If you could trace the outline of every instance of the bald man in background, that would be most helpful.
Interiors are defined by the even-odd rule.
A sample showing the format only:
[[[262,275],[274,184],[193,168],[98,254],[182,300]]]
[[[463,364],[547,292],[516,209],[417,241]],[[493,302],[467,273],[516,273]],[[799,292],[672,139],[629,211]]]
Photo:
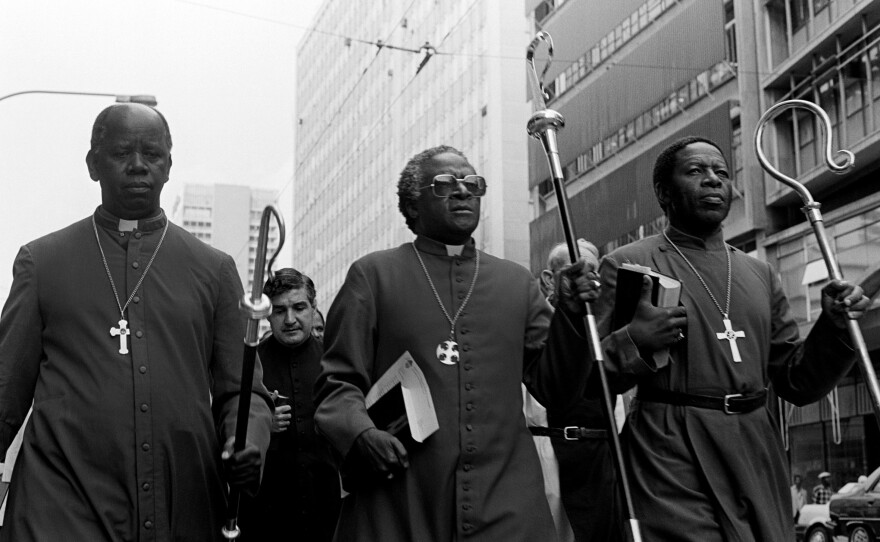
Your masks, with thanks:
[[[551,504],[561,541],[564,539],[566,523],[576,542],[615,542],[623,540],[623,511],[618,489],[617,468],[609,441],[607,418],[604,413],[601,387],[598,374],[594,372],[589,378],[586,395],[568,409],[549,409],[546,414],[547,427],[530,427],[539,450],[543,467],[546,460],[542,448],[541,437],[548,437],[556,457],[551,466],[558,465],[558,484],[545,480],[545,488],[559,488],[563,511],[554,511],[552,499]],[[558,243],[550,250],[546,268],[540,274],[541,287],[555,308],[555,278],[559,270],[571,261],[566,243]],[[594,245],[583,239],[577,239],[580,256],[598,266],[598,250]],[[623,402],[617,397],[615,411],[618,427],[624,422]],[[545,478],[555,474],[545,469]],[[537,418],[532,411],[532,419]]]

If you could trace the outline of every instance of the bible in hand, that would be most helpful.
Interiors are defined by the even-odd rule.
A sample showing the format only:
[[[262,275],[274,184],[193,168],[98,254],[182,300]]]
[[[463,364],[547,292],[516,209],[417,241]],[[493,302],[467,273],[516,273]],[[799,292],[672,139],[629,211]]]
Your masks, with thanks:
[[[618,269],[613,325],[614,330],[621,328],[630,322],[634,316],[637,305],[641,296],[643,276],[649,276],[653,282],[651,301],[654,306],[661,307],[669,307],[678,305],[681,292],[681,283],[677,279],[658,273],[649,267],[628,263],[622,263]]]

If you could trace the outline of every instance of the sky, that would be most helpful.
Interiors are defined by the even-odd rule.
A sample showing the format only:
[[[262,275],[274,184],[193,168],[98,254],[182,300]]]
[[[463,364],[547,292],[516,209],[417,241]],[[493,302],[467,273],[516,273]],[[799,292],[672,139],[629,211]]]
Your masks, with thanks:
[[[121,94],[152,94],[169,123],[173,139],[173,166],[161,202],[169,214],[185,183],[240,184],[282,190],[279,203],[288,223],[292,201],[290,181],[293,174],[296,46],[305,34],[323,0],[0,0],[0,97],[27,90],[51,90]],[[21,245],[90,215],[100,202],[99,186],[89,178],[85,162],[92,124],[98,112],[115,101],[113,97],[28,94],[0,100],[0,302],[4,301],[11,285],[13,260]]]

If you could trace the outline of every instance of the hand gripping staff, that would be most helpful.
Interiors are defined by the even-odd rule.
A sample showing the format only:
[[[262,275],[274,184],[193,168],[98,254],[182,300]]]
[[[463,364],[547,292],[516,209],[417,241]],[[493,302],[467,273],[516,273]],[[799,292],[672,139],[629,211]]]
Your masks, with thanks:
[[[267,276],[273,278],[272,266],[284,243],[285,237],[285,228],[282,216],[274,205],[269,205],[264,208],[261,220],[255,260],[253,284],[250,298],[246,292],[239,304],[241,310],[248,318],[244,341],[245,345],[244,349],[240,392],[235,435],[234,452],[239,452],[244,449],[247,437],[247,429],[251,400],[253,376],[256,356],[256,351],[259,341],[258,331],[260,320],[271,313],[271,303],[268,297],[262,293],[264,273],[270,224],[270,218],[274,215],[278,228],[278,245],[268,263]],[[228,502],[226,521],[222,528],[222,536],[229,541],[239,537],[241,532],[237,525],[240,497],[240,490],[231,487]]]
[[[843,162],[839,164],[834,159],[831,140],[832,130],[831,122],[826,112],[816,104],[804,100],[794,99],[780,102],[769,108],[758,121],[755,133],[755,146],[760,164],[769,174],[798,193],[804,203],[803,211],[811,223],[830,277],[834,280],[842,280],[843,276],[841,272],[828,240],[820,210],[821,204],[813,200],[811,194],[802,184],[780,172],[769,162],[764,154],[761,143],[765,126],[781,112],[789,109],[802,108],[813,112],[819,119],[824,135],[824,161],[832,172],[842,174],[854,165],[854,154],[847,150],[841,150],[836,153],[843,155]],[[847,319],[847,326],[852,342],[858,354],[858,361],[871,397],[875,420],[880,426],[880,388],[858,321]]]
[[[563,228],[571,262],[576,262],[580,257],[573,226],[571,222],[562,166],[559,157],[557,145],[556,131],[564,127],[564,119],[560,113],[546,107],[542,81],[552,62],[553,48],[552,38],[548,33],[540,31],[532,41],[527,50],[526,60],[531,69],[530,88],[535,101],[535,112],[527,123],[528,134],[541,142],[549,163],[554,188],[557,198],[557,205]],[[590,347],[600,378],[604,402],[604,410],[608,421],[609,433],[619,475],[621,490],[625,503],[629,528],[628,534],[633,542],[642,542],[638,521],[635,517],[625,463],[623,457],[615,418],[612,397],[608,384],[596,321],[589,304],[586,304],[585,326],[589,332]],[[548,60],[540,77],[534,65],[534,52],[542,40],[548,44]]]

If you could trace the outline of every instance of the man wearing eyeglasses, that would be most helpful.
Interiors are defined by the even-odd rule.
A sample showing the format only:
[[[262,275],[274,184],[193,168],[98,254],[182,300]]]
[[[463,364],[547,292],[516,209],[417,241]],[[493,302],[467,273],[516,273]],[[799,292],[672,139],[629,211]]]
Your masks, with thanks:
[[[398,184],[399,208],[417,239],[394,249],[372,253],[354,263],[328,314],[322,372],[316,384],[316,425],[343,458],[343,479],[350,494],[345,498],[335,537],[339,541],[447,541],[460,539],[517,541],[556,540],[556,534],[544,490],[537,454],[522,414],[521,381],[545,405],[567,406],[582,392],[591,368],[584,355],[588,347],[581,317],[585,301],[593,301],[599,293],[593,266],[583,262],[564,268],[557,283],[561,309],[553,313],[528,269],[477,250],[472,235],[480,220],[480,198],[486,194],[486,183],[458,150],[441,145],[414,156],[403,171]],[[397,437],[377,428],[366,411],[364,397],[373,384],[405,351],[410,353],[429,385],[440,428],[423,442],[406,448]],[[354,464],[369,472],[351,473]]]

